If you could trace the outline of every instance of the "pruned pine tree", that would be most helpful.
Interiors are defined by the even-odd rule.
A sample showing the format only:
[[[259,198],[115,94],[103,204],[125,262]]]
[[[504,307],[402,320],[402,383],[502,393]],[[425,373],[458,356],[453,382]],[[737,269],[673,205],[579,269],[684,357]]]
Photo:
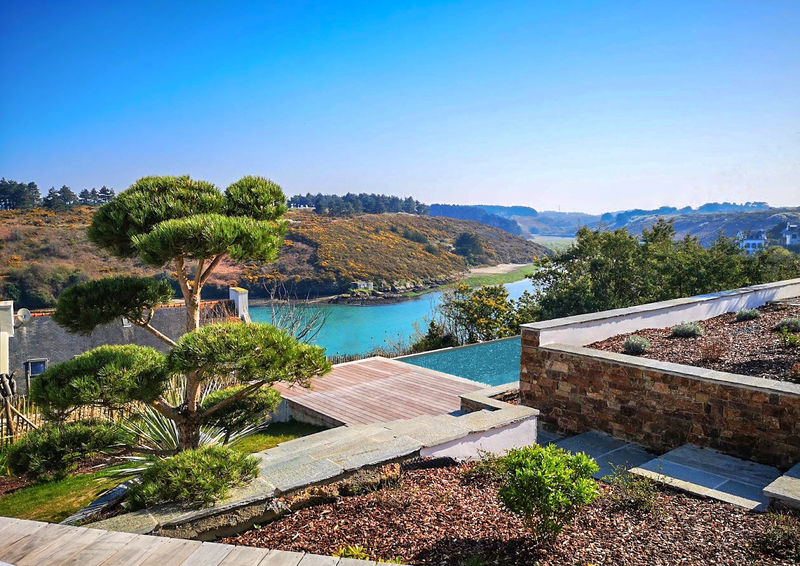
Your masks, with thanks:
[[[286,230],[286,201],[280,186],[261,177],[245,177],[220,192],[213,184],[184,177],[144,177],[97,210],[88,231],[89,240],[118,257],[135,258],[151,266],[170,268],[186,304],[186,333],[176,342],[151,324],[156,307],[172,299],[172,289],[168,281],[131,277],[111,277],[73,286],[60,295],[53,319],[72,332],[88,334],[97,326],[125,317],[171,346],[168,356],[140,346],[103,346],[47,370],[32,386],[32,397],[55,414],[65,414],[76,407],[91,404],[113,406],[132,401],[144,402],[175,422],[179,435],[179,450],[198,447],[201,425],[224,408],[276,381],[307,383],[309,379],[331,369],[321,348],[302,343],[283,330],[264,324],[222,323],[200,327],[201,291],[222,259],[274,261]],[[214,406],[200,406],[200,396],[204,382],[233,374],[244,386]],[[187,383],[180,404],[169,404],[163,393],[174,375],[183,375]]]

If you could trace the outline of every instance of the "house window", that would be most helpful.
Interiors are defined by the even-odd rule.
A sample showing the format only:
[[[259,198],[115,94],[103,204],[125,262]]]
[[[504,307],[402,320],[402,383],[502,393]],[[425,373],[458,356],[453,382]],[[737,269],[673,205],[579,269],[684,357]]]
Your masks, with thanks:
[[[47,359],[41,358],[43,359],[30,359],[25,362],[25,366],[27,377],[35,377],[43,373],[47,366]]]

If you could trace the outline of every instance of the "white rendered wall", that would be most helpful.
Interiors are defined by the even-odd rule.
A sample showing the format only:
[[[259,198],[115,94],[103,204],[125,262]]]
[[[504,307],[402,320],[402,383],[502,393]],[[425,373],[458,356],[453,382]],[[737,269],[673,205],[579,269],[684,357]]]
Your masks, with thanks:
[[[539,330],[539,345],[554,344],[584,345],[622,334],[649,328],[663,328],[673,326],[682,322],[698,321],[747,308],[756,308],[770,301],[800,297],[800,278],[716,293],[641,305],[633,307],[557,319],[523,325],[523,334],[526,329]]]
[[[505,427],[470,434],[464,437],[435,447],[423,448],[420,452],[420,456],[425,458],[448,457],[458,460],[476,460],[481,459],[481,454],[486,452],[501,455],[510,449],[527,446],[537,442],[537,418],[534,416],[527,419]]]

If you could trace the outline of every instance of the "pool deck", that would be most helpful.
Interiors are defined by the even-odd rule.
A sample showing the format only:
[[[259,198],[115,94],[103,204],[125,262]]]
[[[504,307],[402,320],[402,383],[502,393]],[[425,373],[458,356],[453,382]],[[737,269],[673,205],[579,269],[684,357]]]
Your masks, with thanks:
[[[458,412],[461,408],[460,395],[486,388],[483,384],[388,358],[375,357],[336,365],[329,374],[312,382],[312,389],[280,383],[275,386],[295,414],[302,413],[331,426],[378,423],[424,415],[437,415]]]

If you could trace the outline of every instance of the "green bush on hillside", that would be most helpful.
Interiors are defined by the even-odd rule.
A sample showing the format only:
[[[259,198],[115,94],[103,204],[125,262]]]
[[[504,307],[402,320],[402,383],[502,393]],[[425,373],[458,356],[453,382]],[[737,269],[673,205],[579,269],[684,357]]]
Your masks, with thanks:
[[[141,482],[129,489],[129,505],[133,510],[167,502],[208,505],[226,496],[230,489],[248,482],[259,474],[257,458],[222,446],[207,446],[196,449],[185,450],[172,457],[157,461],[145,470],[141,477]]]
[[[10,472],[16,476],[25,476],[36,482],[54,481],[63,478],[76,469],[78,462],[94,454],[101,452],[121,443],[126,439],[120,427],[112,423],[93,421],[78,421],[65,424],[49,424],[27,433],[4,450],[3,459]]]

